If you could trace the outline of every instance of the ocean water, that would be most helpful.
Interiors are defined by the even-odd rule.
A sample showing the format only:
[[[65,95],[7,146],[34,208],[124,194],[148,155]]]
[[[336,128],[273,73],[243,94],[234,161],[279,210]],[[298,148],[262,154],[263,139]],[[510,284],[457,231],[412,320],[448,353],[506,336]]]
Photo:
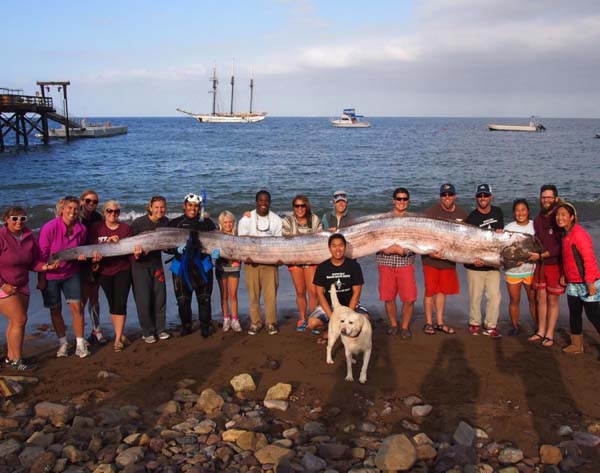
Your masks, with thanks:
[[[213,217],[226,208],[238,216],[245,210],[253,208],[255,191],[267,188],[273,195],[272,209],[282,214],[290,212],[292,197],[298,193],[308,194],[315,211],[321,214],[330,208],[332,191],[343,189],[349,193],[351,210],[358,215],[387,211],[391,206],[391,191],[399,185],[411,190],[411,209],[418,211],[437,201],[440,183],[455,183],[461,204],[468,210],[474,206],[474,189],[478,183],[489,182],[493,188],[496,202],[510,214],[510,204],[516,198],[528,198],[536,210],[540,184],[556,183],[561,196],[576,203],[584,221],[600,220],[600,139],[593,138],[600,130],[600,119],[544,119],[545,133],[488,132],[486,123],[526,123],[525,119],[463,118],[371,118],[371,129],[335,129],[326,118],[298,118],[268,117],[264,122],[248,125],[200,124],[190,117],[171,118],[107,118],[114,124],[126,124],[130,128],[127,135],[104,139],[51,142],[50,146],[35,145],[26,150],[11,148],[0,156],[0,210],[14,203],[27,206],[31,219],[31,227],[36,228],[52,217],[54,202],[68,194],[79,195],[83,189],[94,188],[102,200],[118,199],[127,219],[141,215],[150,196],[161,193],[168,199],[170,216],[179,214],[184,194],[206,190],[208,211]]]

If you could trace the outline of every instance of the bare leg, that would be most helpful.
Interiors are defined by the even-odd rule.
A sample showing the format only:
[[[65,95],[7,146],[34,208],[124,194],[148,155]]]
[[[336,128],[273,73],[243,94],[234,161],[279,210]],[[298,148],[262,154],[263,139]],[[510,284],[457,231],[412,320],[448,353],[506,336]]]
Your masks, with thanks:
[[[397,306],[395,298],[394,300],[386,301],[384,302],[385,306],[385,310],[391,327],[397,327]]]
[[[75,334],[76,338],[84,338],[84,327],[85,323],[81,308],[81,303],[79,302],[69,303],[69,307],[71,311],[72,315],[73,327]],[[63,331],[63,337],[64,335],[64,329]]]
[[[424,303],[424,310],[425,320],[426,324],[432,325],[433,305],[433,296],[431,297],[426,296],[425,295],[423,305]]]
[[[53,327],[56,334],[58,338],[65,337],[66,333],[66,328],[62,314],[62,306],[50,309],[50,314]]]
[[[231,317],[238,318],[238,303],[237,294],[239,282],[239,279],[231,277],[226,279],[228,287],[228,291],[227,291],[229,303],[230,313]]]
[[[308,296],[308,309],[309,313],[315,309],[318,304],[318,299],[316,287],[313,283],[314,276],[316,272],[316,266],[311,266],[304,268],[304,273],[305,285],[307,290]]]
[[[414,312],[414,301],[407,301],[403,302],[401,311],[402,315],[402,322],[401,327],[404,331],[408,329]]]
[[[520,315],[520,311],[521,283],[515,284],[511,284],[507,283],[506,285],[508,293],[510,298],[509,305],[509,313],[512,325],[516,328],[518,325]]]
[[[546,289],[541,289],[536,291],[537,306],[538,322],[538,328],[537,333],[545,336],[547,329],[548,314],[547,313],[547,300],[548,298]]]
[[[22,356],[22,350],[24,334],[24,330],[27,319],[27,309],[29,301],[29,297],[18,293],[10,297],[0,300],[0,312],[7,317],[8,323],[6,332],[7,348],[7,358],[12,361],[19,360]]]
[[[437,324],[439,325],[443,325],[444,321],[443,322],[444,311],[445,305],[446,295],[441,293],[439,293],[434,296],[435,301],[436,315]]]
[[[546,338],[553,340],[554,338],[554,333],[558,318],[559,312],[559,295],[548,294],[547,307],[547,321],[546,330],[545,334]]]
[[[290,273],[292,280],[296,293],[296,301],[299,313],[299,320],[303,322],[306,318],[307,303],[306,298],[306,287],[304,277],[304,269],[300,268],[298,269],[293,269]]]
[[[531,285],[524,284],[525,289],[528,299],[530,312],[532,319],[537,326],[537,316],[537,306],[536,302],[535,291]]]

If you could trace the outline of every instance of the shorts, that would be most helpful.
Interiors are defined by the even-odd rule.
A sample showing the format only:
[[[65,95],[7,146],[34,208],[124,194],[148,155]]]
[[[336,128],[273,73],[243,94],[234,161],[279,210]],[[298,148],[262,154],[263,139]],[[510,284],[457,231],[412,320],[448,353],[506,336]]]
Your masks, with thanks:
[[[458,294],[460,290],[460,286],[457,272],[455,268],[440,269],[425,265],[423,265],[425,292],[425,297],[431,297],[436,294],[453,295]]]
[[[240,270],[234,271],[220,271],[218,268],[215,272],[216,279],[219,281],[230,278],[240,279]]]
[[[417,289],[414,269],[414,265],[405,266],[396,268],[387,266],[378,265],[379,277],[379,295],[381,301],[394,301],[397,294],[402,302],[414,302],[417,298]]]
[[[505,275],[505,280],[508,284],[513,285],[520,284],[522,283],[526,285],[531,285],[533,281],[534,275],[532,274],[525,274],[521,276],[514,276],[506,274]]]
[[[112,315],[126,315],[127,309],[127,301],[132,281],[131,271],[129,269],[110,276],[100,275],[100,284],[104,292],[109,305],[109,313]]]
[[[549,294],[556,295],[562,295],[565,291],[565,287],[560,284],[560,278],[562,274],[560,266],[557,264],[539,264],[536,268],[533,280],[533,286],[535,290],[546,290]]]
[[[42,290],[42,294],[44,305],[44,307],[51,309],[57,308],[61,306],[61,292],[64,294],[65,300],[68,304],[80,302],[82,295],[80,274],[76,274],[66,279],[50,280],[48,279],[46,283],[46,288]]]
[[[319,305],[309,314],[308,318],[316,318],[322,322],[327,325],[329,321],[329,319],[324,311],[320,305]]]
[[[288,271],[291,272],[295,270],[302,270],[308,268],[312,268],[312,267],[316,268],[318,266],[316,265],[310,264],[306,264],[304,265],[288,265]]]

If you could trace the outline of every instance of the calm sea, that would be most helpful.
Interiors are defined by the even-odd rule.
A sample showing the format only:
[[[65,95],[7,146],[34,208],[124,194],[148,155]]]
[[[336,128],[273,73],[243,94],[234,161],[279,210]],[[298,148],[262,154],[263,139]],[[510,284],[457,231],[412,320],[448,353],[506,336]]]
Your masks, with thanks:
[[[85,187],[97,190],[102,200],[119,199],[127,219],[140,215],[150,195],[161,194],[168,198],[170,215],[177,215],[184,194],[205,190],[208,195],[207,209],[213,217],[226,208],[239,216],[243,210],[253,208],[254,193],[261,188],[271,190],[274,210],[282,214],[290,211],[293,195],[307,193],[319,214],[329,209],[332,192],[341,188],[350,194],[350,207],[357,215],[387,211],[391,205],[391,191],[398,186],[408,187],[412,193],[412,210],[421,210],[436,201],[440,184],[447,181],[454,183],[459,195],[459,203],[469,210],[474,204],[474,189],[478,183],[489,182],[493,188],[496,202],[510,213],[510,202],[524,196],[537,206],[538,189],[542,183],[555,183],[563,197],[576,203],[584,220],[600,220],[600,139],[593,138],[600,130],[600,119],[544,119],[545,133],[487,132],[486,123],[527,123],[523,119],[463,118],[371,118],[371,129],[334,129],[325,118],[268,118],[262,123],[247,125],[200,124],[188,117],[171,118],[109,118],[112,124],[128,124],[129,134],[108,139],[80,140],[69,143],[57,141],[48,146],[36,145],[25,151],[12,149],[0,155],[0,210],[11,204],[26,205],[32,218],[31,227],[36,228],[51,217],[54,202],[67,194],[79,195]]]

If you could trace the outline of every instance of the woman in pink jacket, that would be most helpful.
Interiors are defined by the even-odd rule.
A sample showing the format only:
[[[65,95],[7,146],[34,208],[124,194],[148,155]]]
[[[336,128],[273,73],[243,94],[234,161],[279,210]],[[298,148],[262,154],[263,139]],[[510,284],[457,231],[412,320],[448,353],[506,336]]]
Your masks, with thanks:
[[[29,271],[45,271],[55,268],[57,264],[49,265],[39,260],[40,254],[38,245],[32,232],[26,227],[27,215],[23,208],[14,206],[8,209],[3,216],[4,226],[0,228],[0,311],[8,320],[6,335],[7,345],[7,356],[4,363],[12,369],[22,371],[34,369],[34,365],[23,360],[22,355],[23,340],[30,294],[29,285]]]
[[[556,219],[558,226],[564,230],[565,234],[562,240],[562,257],[564,276],[567,287],[567,293],[570,316],[571,344],[562,350],[566,353],[574,354],[583,353],[582,314],[584,308],[588,318],[600,334],[600,273],[594,251],[592,239],[587,231],[579,224],[575,207],[569,203],[563,203],[557,207]]]

